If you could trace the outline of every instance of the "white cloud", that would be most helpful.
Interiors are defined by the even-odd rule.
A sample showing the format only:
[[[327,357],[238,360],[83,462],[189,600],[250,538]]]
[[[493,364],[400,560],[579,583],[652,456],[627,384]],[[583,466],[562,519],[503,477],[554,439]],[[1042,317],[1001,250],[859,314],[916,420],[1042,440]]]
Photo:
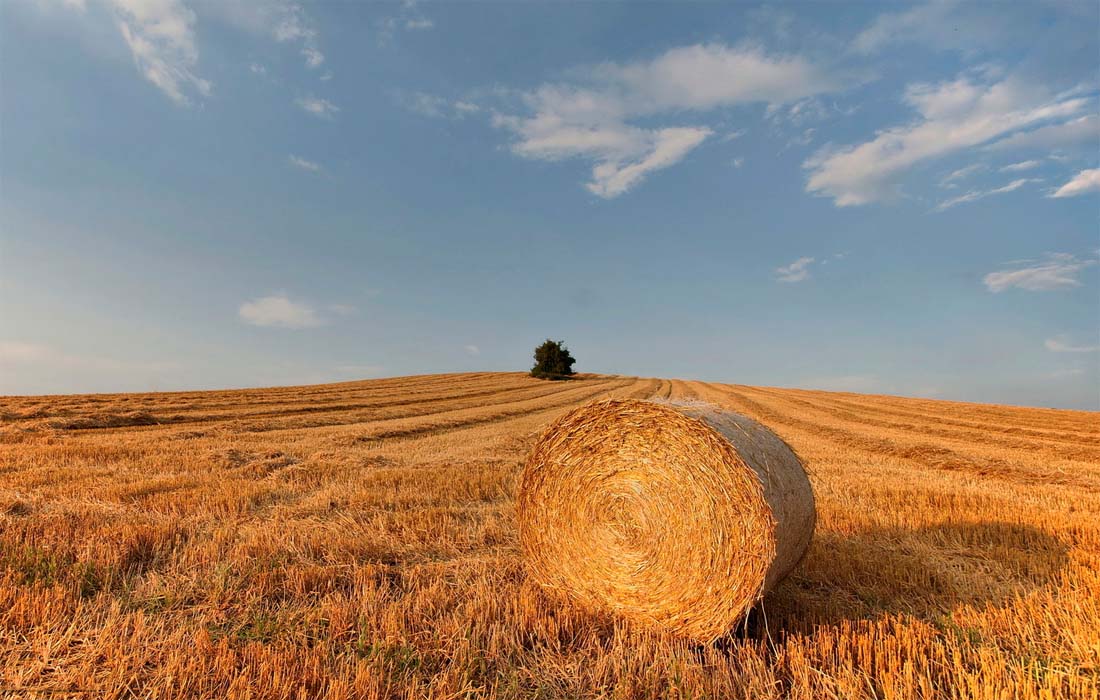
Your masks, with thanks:
[[[741,168],[745,161],[745,157],[736,157],[731,162],[734,168]]]
[[[990,273],[984,276],[983,282],[990,292],[998,293],[1014,287],[1030,291],[1049,291],[1080,286],[1079,275],[1084,269],[1097,263],[1097,259],[1079,259],[1074,255],[1066,253],[1049,253],[1041,260],[1028,260],[1017,262],[1018,267]]]
[[[330,118],[336,113],[340,111],[338,107],[329,101],[325,99],[313,97],[298,98],[296,102],[302,109],[309,113],[322,118]]]
[[[471,344],[463,346],[466,353],[472,356],[479,356],[481,353],[480,348],[476,345]]]
[[[1100,351],[1100,345],[1074,345],[1063,336],[1045,340],[1044,345],[1048,351],[1059,353],[1090,353]]]
[[[988,168],[984,164],[978,163],[955,170],[941,179],[939,183],[941,187],[957,187],[956,182],[965,178],[977,172],[983,171]]]
[[[809,267],[816,259],[812,257],[801,257],[788,265],[779,267],[775,269],[776,279],[781,282],[791,283],[798,282],[808,279],[809,275]]]
[[[704,110],[737,104],[756,103],[779,104],[791,102],[835,89],[837,79],[801,56],[769,55],[754,47],[731,47],[721,44],[700,44],[672,49],[651,61],[628,64],[605,64],[594,69],[593,78],[605,88],[620,90],[626,107],[637,113],[655,113],[671,110],[687,109]]]
[[[1018,172],[1033,169],[1041,165],[1041,161],[1037,160],[1027,160],[1007,165],[999,169],[1002,172]]]
[[[985,149],[999,151],[1037,149],[1044,150],[1077,146],[1084,143],[1094,147],[1100,140],[1100,115],[1091,114],[1057,124],[1053,124],[1014,134],[989,145]]]
[[[266,75],[267,71],[266,67],[263,65],[255,62],[250,64],[249,69],[253,74],[260,75]]]
[[[293,301],[284,294],[275,294],[245,302],[239,308],[239,317],[247,323],[258,326],[296,329],[321,326],[325,322],[311,305],[301,302]]]
[[[710,127],[696,124],[672,126],[632,124],[632,120],[677,117],[685,112],[702,112],[749,103],[783,104],[834,89],[839,78],[799,56],[769,55],[754,47],[731,47],[720,44],[701,44],[671,49],[652,60],[623,64],[607,63],[576,72],[576,82],[547,84],[522,95],[528,115],[494,114],[493,124],[514,133],[513,152],[520,157],[545,160],[584,159],[593,163],[592,180],[585,186],[596,195],[607,198],[620,195],[640,183],[650,173],[677,163],[714,133]]]
[[[312,19],[300,4],[288,3],[267,11],[267,23],[274,38],[280,42],[296,42],[301,44],[301,53],[308,68],[317,68],[324,62],[325,58],[318,46],[318,32]]]
[[[417,3],[407,0],[401,4],[401,8],[398,14],[380,18],[375,22],[378,30],[378,43],[384,46],[390,44],[398,32],[402,30],[411,32],[426,31],[434,28],[434,21],[419,12],[417,8]]]
[[[918,164],[997,139],[1034,124],[1075,116],[1089,104],[1087,99],[1070,96],[1050,95],[1046,89],[1009,78],[988,86],[975,84],[965,77],[948,83],[910,85],[904,99],[920,115],[916,123],[882,130],[871,140],[861,144],[839,148],[825,147],[803,164],[810,172],[806,187],[807,192],[832,197],[837,206],[861,205],[888,198],[896,189],[896,179]]]
[[[291,164],[300,169],[307,171],[307,172],[318,173],[323,170],[322,166],[317,163],[292,154],[288,159]]]
[[[109,0],[118,18],[118,27],[131,52],[134,61],[142,75],[178,104],[185,105],[190,103],[190,92],[209,97],[212,89],[212,84],[195,73],[199,55],[196,45],[194,28],[196,15],[178,0]]]
[[[301,52],[305,59],[307,67],[312,68],[319,68],[325,59],[324,55],[317,49],[309,47],[304,47]]]
[[[401,92],[397,94],[397,102],[410,111],[419,115],[432,118],[463,119],[470,115],[481,111],[480,107],[473,102],[462,100],[451,100],[440,96],[420,91],[409,93]]]
[[[593,168],[592,181],[586,185],[587,189],[598,196],[606,199],[615,197],[626,192],[642,180],[651,172],[666,168],[678,162],[712,133],[709,128],[689,127],[663,129],[646,134],[653,139],[647,146],[647,152],[641,159],[630,161],[610,160],[599,163]]]
[[[277,42],[297,45],[307,67],[317,69],[326,59],[320,49],[320,34],[314,20],[301,4],[287,0],[250,0],[246,2],[219,0],[190,0],[202,18],[214,18],[251,33],[269,37]]]
[[[1001,187],[982,191],[971,191],[959,196],[945,201],[936,206],[934,211],[941,212],[947,209],[960,204],[976,201],[991,195],[1001,194],[1014,191],[1029,183],[1042,182],[1040,178],[1019,178]]]
[[[908,42],[921,44],[939,50],[957,50],[970,54],[980,49],[996,48],[1026,37],[1022,28],[1033,25],[1036,21],[1035,13],[1027,12],[1027,3],[1019,3],[1023,8],[1007,4],[991,6],[984,3],[962,2],[955,0],[931,0],[899,12],[887,12],[880,15],[852,41],[851,47],[856,53],[870,54]]]
[[[930,27],[936,27],[941,32],[951,8],[947,3],[929,2],[899,13],[885,13],[879,16],[852,41],[852,48],[859,53],[871,53],[902,40],[911,40],[926,36]],[[931,38],[936,39],[934,33]]]
[[[307,67],[318,68],[325,60],[318,46],[318,33],[311,18],[299,4],[282,0],[252,0],[248,2],[225,2],[221,0],[135,0],[100,0],[97,4],[109,9],[140,73],[177,104],[188,106],[196,96],[209,97],[212,93],[212,83],[198,74],[199,53],[196,38],[196,8],[205,20],[214,19],[254,33],[265,34],[280,42],[298,42]],[[86,0],[61,0],[65,6],[84,12],[87,5]],[[254,73],[263,75],[267,68],[254,62],[249,69]]]
[[[1062,198],[1078,196],[1092,192],[1100,192],[1100,169],[1087,169],[1081,171],[1068,182],[1062,186],[1051,195],[1052,198]]]

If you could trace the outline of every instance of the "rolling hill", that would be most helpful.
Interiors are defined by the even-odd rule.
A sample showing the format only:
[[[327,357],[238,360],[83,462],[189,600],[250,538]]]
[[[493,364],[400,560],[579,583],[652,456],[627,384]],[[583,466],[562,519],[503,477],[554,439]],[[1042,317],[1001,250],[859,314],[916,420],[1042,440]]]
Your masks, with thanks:
[[[1096,698],[1100,692],[1100,423],[1095,413],[587,374],[574,381],[545,383],[516,372],[405,377],[326,385],[231,391],[0,398],[0,697],[23,697],[39,691],[95,691],[104,697],[229,698],[701,697],[792,698]],[[588,400],[610,397],[697,397],[745,414],[771,427],[801,455],[813,482],[818,512],[817,532],[807,558],[746,623],[718,646],[698,647],[578,608],[528,583],[515,539],[514,488],[525,455],[540,430],[561,413]]]

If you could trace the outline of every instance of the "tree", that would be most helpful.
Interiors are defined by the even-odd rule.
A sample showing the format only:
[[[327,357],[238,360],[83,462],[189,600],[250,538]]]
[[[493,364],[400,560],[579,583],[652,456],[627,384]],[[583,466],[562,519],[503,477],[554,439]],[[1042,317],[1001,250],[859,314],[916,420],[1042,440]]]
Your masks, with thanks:
[[[534,377],[548,379],[561,379],[566,378],[574,374],[572,367],[575,362],[564,342],[547,339],[544,343],[537,347],[534,352],[535,364],[530,373]]]

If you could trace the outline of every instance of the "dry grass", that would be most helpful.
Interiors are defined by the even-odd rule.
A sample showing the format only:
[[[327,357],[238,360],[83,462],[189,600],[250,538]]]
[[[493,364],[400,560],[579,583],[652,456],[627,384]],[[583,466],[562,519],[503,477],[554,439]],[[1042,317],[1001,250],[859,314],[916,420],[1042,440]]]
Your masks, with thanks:
[[[90,697],[323,698],[603,697],[614,698],[1097,698],[1100,669],[1100,422],[1095,414],[617,377],[548,384],[515,374],[469,374],[251,391],[0,399],[0,685],[7,688],[97,691]],[[526,580],[518,548],[513,497],[521,462],[541,428],[567,410],[591,399],[611,396],[700,398],[748,415],[771,427],[806,460],[819,511],[815,539],[805,560],[733,637],[716,645],[697,647],[554,601]],[[0,697],[35,697],[30,690],[7,690]]]

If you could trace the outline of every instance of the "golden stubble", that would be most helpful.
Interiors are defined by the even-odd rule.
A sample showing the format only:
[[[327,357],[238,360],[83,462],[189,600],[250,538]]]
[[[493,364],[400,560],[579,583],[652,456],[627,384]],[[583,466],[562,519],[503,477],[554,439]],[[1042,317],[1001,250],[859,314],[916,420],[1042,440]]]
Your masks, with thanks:
[[[571,382],[540,382],[515,372],[411,377],[320,386],[217,392],[1,398],[0,403],[0,689],[0,698],[31,697],[36,690],[94,691],[99,698],[232,698],[1097,698],[1100,663],[1100,420],[1088,413],[624,377],[586,376]],[[615,398],[697,398],[749,416],[773,429],[806,463],[817,503],[816,535],[805,558],[733,634],[712,645],[693,644],[583,608],[530,583],[520,552],[515,515],[516,484],[525,457],[543,428],[569,410],[594,399]]]

